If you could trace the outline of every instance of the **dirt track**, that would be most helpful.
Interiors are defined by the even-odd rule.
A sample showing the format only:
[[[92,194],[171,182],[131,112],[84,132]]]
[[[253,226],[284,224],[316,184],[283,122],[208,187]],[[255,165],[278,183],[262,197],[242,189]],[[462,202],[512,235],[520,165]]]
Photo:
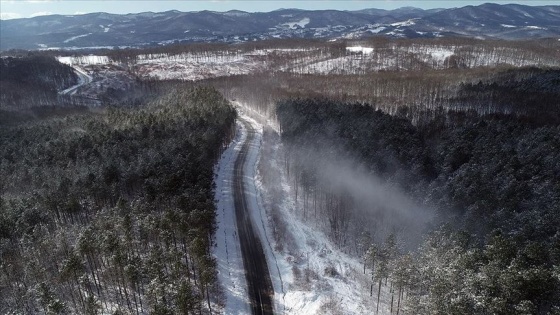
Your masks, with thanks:
[[[235,162],[234,169],[235,178],[234,183],[234,198],[236,221],[240,242],[243,261],[251,306],[252,314],[273,314],[272,298],[273,294],[273,289],[268,268],[266,259],[259,236],[255,232],[246,200],[246,196],[243,182],[244,174],[244,168],[251,141],[253,140],[255,130],[247,123],[242,121],[248,133],[247,138]]]

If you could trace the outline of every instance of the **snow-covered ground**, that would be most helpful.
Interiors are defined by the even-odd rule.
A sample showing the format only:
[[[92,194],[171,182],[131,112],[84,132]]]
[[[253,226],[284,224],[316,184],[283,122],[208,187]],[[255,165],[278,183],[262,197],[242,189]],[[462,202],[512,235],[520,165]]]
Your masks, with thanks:
[[[224,314],[250,314],[247,286],[244,271],[243,263],[238,235],[236,225],[233,194],[234,168],[235,161],[247,136],[247,135],[241,124],[238,123],[236,136],[232,142],[224,152],[219,162],[215,167],[215,181],[216,187],[215,194],[218,228],[216,234],[216,244],[213,253],[217,259],[218,275],[218,279],[224,291],[226,299]]]
[[[71,37],[65,40],[64,39],[64,43],[67,43],[75,40],[79,38],[88,36],[92,34],[93,33],[86,33],[88,34],[84,34]]]
[[[58,57],[57,60],[62,63],[71,66],[77,66],[100,65],[109,64],[111,63],[110,59],[106,56],[90,55],[83,55],[81,56],[70,56]]]
[[[437,46],[418,45],[414,45],[411,47],[407,47],[402,50],[408,53],[413,53],[421,56],[423,60],[435,62],[435,67],[438,68],[444,67],[443,66],[444,61],[449,57],[455,54],[455,47]]]
[[[302,28],[306,28],[305,27],[308,23],[309,25],[310,19],[306,17],[298,21],[285,23],[280,25],[290,29],[294,29],[298,27]]]
[[[256,135],[251,143],[245,167],[244,183],[253,222],[262,242],[275,292],[274,300],[276,313],[283,314],[362,314],[376,311],[375,298],[369,295],[370,284],[369,271],[364,275],[360,261],[343,253],[335,247],[325,235],[312,226],[307,225],[299,214],[301,205],[295,202],[280,158],[282,148],[280,143],[269,143],[273,148],[271,156],[262,156],[263,134],[264,126],[248,116],[257,118],[251,110],[240,109],[241,118],[250,123],[256,130]],[[218,213],[218,228],[214,253],[218,261],[219,279],[226,295],[225,314],[249,314],[247,291],[239,242],[235,226],[235,213],[233,207],[233,169],[235,160],[243,142],[246,138],[246,130],[238,123],[238,134],[232,143],[224,153],[216,168],[216,198]],[[286,233],[292,236],[290,244],[277,244],[274,238],[275,227],[271,225],[270,200],[269,187],[265,187],[257,165],[265,160],[281,175],[277,181],[284,197],[278,207],[286,226]],[[379,314],[389,314],[388,302],[390,297],[387,287],[383,285]]]
[[[266,66],[262,62],[258,62],[249,56],[242,54],[230,54],[218,52],[205,54],[187,53],[172,56],[162,55],[145,55],[139,56],[135,71],[142,77],[146,77],[158,79],[169,79],[198,80],[222,76],[245,74],[256,72]]]
[[[351,47],[346,47],[346,50],[350,52],[358,53],[369,54],[373,52],[374,50],[375,49],[370,47],[354,46],[349,46]]]

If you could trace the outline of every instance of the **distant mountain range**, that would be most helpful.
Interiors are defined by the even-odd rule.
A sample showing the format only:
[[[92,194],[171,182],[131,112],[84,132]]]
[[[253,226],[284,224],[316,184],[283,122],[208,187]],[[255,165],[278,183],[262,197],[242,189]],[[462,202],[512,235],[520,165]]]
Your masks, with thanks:
[[[560,38],[560,6],[531,6],[511,4],[501,5],[489,3],[477,6],[469,6],[458,8],[425,10],[409,7],[392,10],[368,9],[357,11],[284,9],[263,13],[250,13],[242,11],[215,12],[211,11],[188,12],[172,11],[157,13],[150,12],[124,15],[101,13],[94,13],[82,15],[55,15],[0,21],[0,49],[37,49],[60,48],[75,49],[91,47],[99,47],[159,45],[177,42],[225,42],[230,43],[278,38],[359,38],[371,36],[384,36],[396,38],[438,37],[455,36],[508,39]]]

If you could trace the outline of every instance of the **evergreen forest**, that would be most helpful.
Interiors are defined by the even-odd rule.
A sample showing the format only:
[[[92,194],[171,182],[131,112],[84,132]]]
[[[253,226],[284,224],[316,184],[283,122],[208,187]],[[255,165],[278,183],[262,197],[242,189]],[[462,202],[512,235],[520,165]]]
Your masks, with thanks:
[[[211,310],[219,300],[220,290],[216,283],[215,259],[210,255],[216,223],[213,190],[213,167],[223,148],[234,135],[236,112],[218,92],[211,88],[190,88],[179,84],[151,97],[152,101],[133,107],[111,107],[98,110],[77,107],[71,111],[50,111],[48,115],[11,121],[0,125],[0,172],[2,176],[0,194],[0,313],[5,314],[171,314],[175,313],[188,314]]]
[[[388,115],[365,104],[336,102],[326,99],[292,99],[279,102],[277,109],[283,143],[286,147],[286,163],[293,185],[301,188],[300,195],[308,218],[325,222],[322,229],[341,247],[363,259],[364,270],[372,273],[372,296],[389,280],[392,294],[391,308],[402,308],[409,314],[557,314],[560,310],[560,215],[560,124],[547,116],[540,121],[513,114],[480,115],[475,112],[437,112],[434,119],[425,124],[412,124],[403,108],[400,115]],[[404,199],[405,194],[413,199],[406,214],[400,213],[390,195],[375,196],[368,203],[328,166],[334,163],[338,169],[346,163],[367,177],[377,178],[390,191],[401,191],[405,193],[392,198]],[[430,209],[430,223],[421,225],[420,235],[416,231],[418,222],[426,222],[424,209]]]

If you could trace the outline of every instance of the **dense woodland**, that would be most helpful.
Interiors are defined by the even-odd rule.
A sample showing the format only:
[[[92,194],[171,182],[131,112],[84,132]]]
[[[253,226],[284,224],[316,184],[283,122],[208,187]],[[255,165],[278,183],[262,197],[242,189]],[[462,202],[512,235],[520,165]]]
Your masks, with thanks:
[[[560,312],[560,219],[558,215],[560,202],[560,123],[536,123],[523,117],[503,114],[479,115],[473,112],[440,112],[428,124],[414,125],[403,116],[385,114],[367,105],[336,102],[323,99],[296,99],[280,102],[277,109],[283,143],[286,147],[286,165],[297,194],[303,201],[303,217],[316,222],[342,248],[364,259],[376,288],[388,283],[394,295],[394,309],[404,307],[405,313],[424,314],[547,314]],[[390,194],[375,197],[364,204],[362,196],[352,191],[352,184],[340,180],[341,173],[331,173],[329,162],[340,168],[346,163],[393,189],[406,192],[398,197],[411,196],[415,203],[395,204]],[[413,222],[423,222],[426,208],[433,210],[432,224],[425,224],[424,231],[428,235],[418,249],[410,252],[410,240],[418,237],[408,217],[399,218],[399,207],[407,207]]]
[[[77,82],[76,74],[53,58],[58,52],[0,58],[0,313],[167,314],[207,313],[220,303],[220,293],[215,281],[215,263],[209,252],[215,227],[212,181],[212,168],[223,147],[233,136],[236,113],[222,96],[252,107],[279,125],[286,169],[296,198],[301,205],[301,218],[326,233],[339,248],[363,261],[364,272],[372,277],[368,292],[375,301],[383,285],[393,293],[392,313],[402,314],[560,314],[560,72],[557,66],[534,66],[532,62],[555,65],[559,59],[559,41],[504,42],[463,39],[393,40],[374,38],[357,44],[377,48],[372,55],[352,54],[351,63],[326,62],[326,74],[309,70],[310,61],[348,56],[345,42],[275,41],[228,45],[184,45],[96,52],[108,55],[119,71],[130,71],[129,82],[120,86],[104,80],[98,96],[104,107],[54,106],[61,100],[56,92]],[[209,79],[204,83],[217,89],[191,87],[197,83],[144,81],[134,74],[137,59],[150,54],[173,56],[192,53],[202,60],[240,56],[245,52],[281,48],[261,58],[269,68],[262,72]],[[270,213],[279,250],[290,241],[282,233],[282,219]],[[425,49],[455,49],[455,54],[443,60],[429,60]],[[379,63],[392,58],[400,61],[379,71]],[[495,57],[497,64],[488,64],[483,55]],[[276,173],[265,184],[278,184]],[[270,152],[263,151],[263,164]]]
[[[208,88],[187,89],[183,87],[161,95],[149,104],[132,107],[109,108],[95,111],[83,110],[73,114],[50,115],[46,118],[0,125],[0,172],[2,176],[0,194],[0,313],[42,314],[137,314],[206,313],[218,304],[221,295],[215,281],[215,262],[210,253],[215,225],[215,208],[213,200],[213,167],[224,145],[233,135],[236,112],[215,90]]]
[[[78,83],[78,78],[71,67],[59,63],[54,57],[42,55],[30,55],[23,57],[10,57],[0,58],[0,109],[15,106],[24,108],[41,105],[56,105],[58,101],[57,96],[57,92]]]

